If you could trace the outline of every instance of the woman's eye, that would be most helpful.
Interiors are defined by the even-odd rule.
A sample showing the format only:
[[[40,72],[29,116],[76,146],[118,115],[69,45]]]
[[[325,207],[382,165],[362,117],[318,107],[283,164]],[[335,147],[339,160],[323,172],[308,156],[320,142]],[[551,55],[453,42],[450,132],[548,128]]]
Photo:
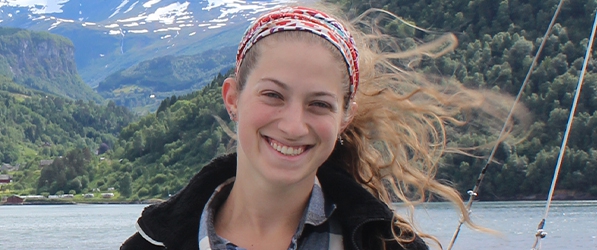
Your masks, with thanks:
[[[313,102],[312,105],[319,108],[332,109],[332,105],[329,104],[325,102]]]
[[[275,92],[267,92],[263,94],[265,95],[264,96],[272,98],[281,99],[282,99],[282,96],[279,94]]]

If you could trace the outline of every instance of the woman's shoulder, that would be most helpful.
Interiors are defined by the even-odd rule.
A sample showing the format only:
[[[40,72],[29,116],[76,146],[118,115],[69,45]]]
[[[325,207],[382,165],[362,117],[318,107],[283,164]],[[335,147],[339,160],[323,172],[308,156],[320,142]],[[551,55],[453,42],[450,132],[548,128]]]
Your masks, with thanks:
[[[345,240],[345,249],[383,249],[380,237],[390,239],[393,237],[392,231],[392,226],[394,219],[394,213],[385,203],[375,197],[351,176],[343,167],[340,161],[335,161],[331,159],[321,166],[317,174],[320,183],[326,198],[331,200],[336,206],[335,215],[342,227],[342,233]],[[425,250],[429,248],[419,235],[415,235],[414,240],[410,243],[401,245],[394,241],[386,241],[385,249],[396,249]],[[397,233],[401,232],[399,228],[393,228]]]
[[[159,242],[163,242],[166,246],[179,245],[183,242],[189,241],[188,245],[195,242],[198,234],[200,217],[204,207],[218,185],[235,175],[236,156],[232,154],[218,157],[203,167],[201,171],[192,178],[187,186],[164,202],[146,207],[137,222],[140,232],[144,232],[147,236]]]

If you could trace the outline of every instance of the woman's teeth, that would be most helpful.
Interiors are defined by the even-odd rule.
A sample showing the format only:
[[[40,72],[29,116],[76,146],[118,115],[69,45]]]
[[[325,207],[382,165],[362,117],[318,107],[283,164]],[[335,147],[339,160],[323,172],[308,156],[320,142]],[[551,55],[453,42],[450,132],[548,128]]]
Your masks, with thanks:
[[[270,141],[270,145],[279,152],[285,155],[293,156],[301,154],[304,150],[304,147],[296,147],[282,146],[272,141],[271,143]]]

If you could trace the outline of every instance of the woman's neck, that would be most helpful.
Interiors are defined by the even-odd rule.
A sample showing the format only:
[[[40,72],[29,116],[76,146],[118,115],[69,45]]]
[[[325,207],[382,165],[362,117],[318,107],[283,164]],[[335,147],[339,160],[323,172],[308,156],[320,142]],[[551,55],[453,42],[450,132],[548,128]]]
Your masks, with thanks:
[[[288,247],[301,219],[308,202],[313,185],[315,179],[289,187],[282,187],[246,178],[241,173],[237,178],[227,199],[218,210],[215,219],[215,226],[217,234],[229,240],[238,246],[250,249],[284,249]],[[279,242],[277,246],[274,242]]]

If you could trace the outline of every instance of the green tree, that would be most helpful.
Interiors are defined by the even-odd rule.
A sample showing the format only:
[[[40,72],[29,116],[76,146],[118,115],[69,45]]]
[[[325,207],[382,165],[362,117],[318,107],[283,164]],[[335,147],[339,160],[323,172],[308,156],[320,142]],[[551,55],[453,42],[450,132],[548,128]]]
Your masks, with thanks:
[[[119,182],[119,189],[121,196],[126,197],[130,197],[132,193],[132,179],[130,174],[129,173],[125,173]]]

